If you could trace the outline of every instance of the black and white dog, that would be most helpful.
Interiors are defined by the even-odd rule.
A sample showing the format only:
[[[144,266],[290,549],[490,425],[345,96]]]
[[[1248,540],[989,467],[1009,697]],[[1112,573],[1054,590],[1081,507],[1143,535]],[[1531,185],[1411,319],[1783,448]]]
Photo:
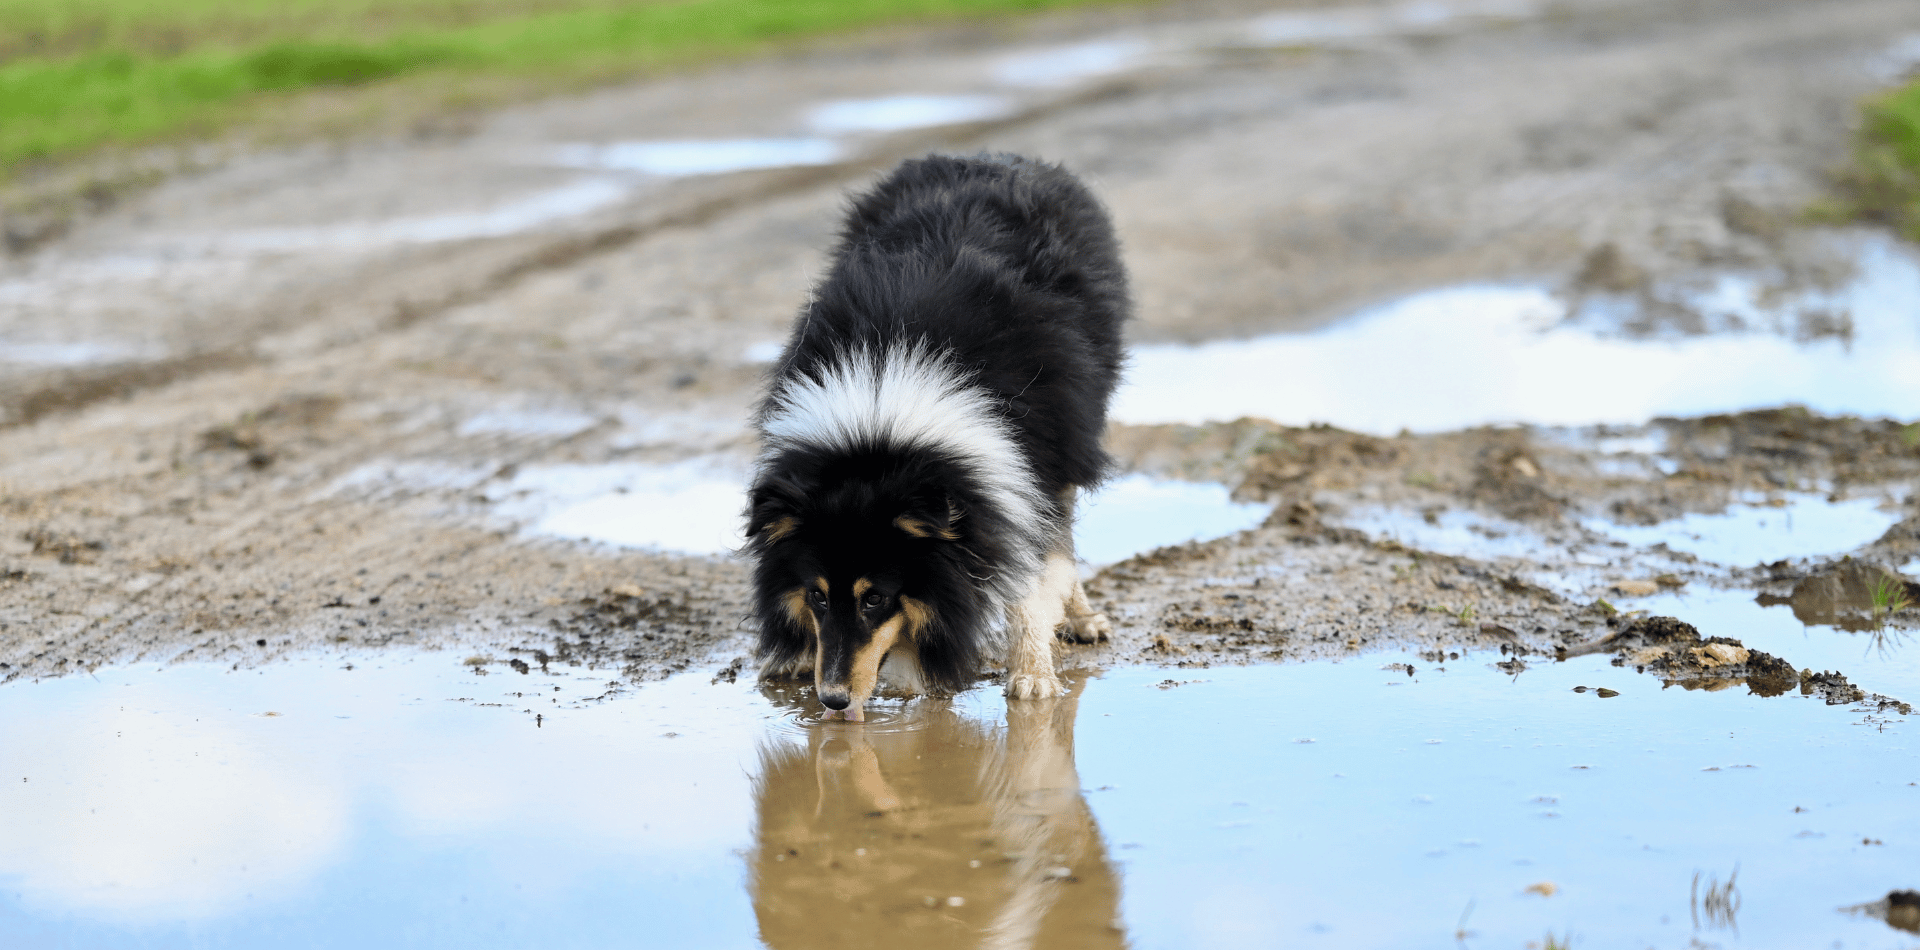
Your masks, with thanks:
[[[1087,605],[1072,552],[1072,516],[1077,489],[1099,483],[1111,462],[1102,446],[1107,406],[1122,364],[1121,327],[1129,312],[1126,277],[1108,214],[1078,179],[1056,166],[1008,154],[910,160],[853,203],[828,272],[799,318],[755,419],[763,446],[750,496],[747,531],[765,676],[812,674],[821,703],[855,721],[882,677],[912,692],[951,693],[971,685],[989,659],[1005,659],[1009,698],[1046,698],[1063,692],[1052,659],[1055,635],[1087,643],[1106,639],[1111,624]]]

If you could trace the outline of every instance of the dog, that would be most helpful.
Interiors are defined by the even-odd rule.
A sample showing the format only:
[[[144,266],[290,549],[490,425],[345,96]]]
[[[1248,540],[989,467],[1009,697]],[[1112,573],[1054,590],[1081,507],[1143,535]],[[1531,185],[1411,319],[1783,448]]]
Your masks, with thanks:
[[[827,270],[796,322],[754,419],[761,447],[749,493],[746,534],[763,677],[812,675],[820,703],[855,721],[882,679],[910,693],[948,695],[973,685],[990,659],[1005,663],[1007,696],[1025,701],[1061,694],[1052,651],[1056,634],[1081,643],[1105,640],[1112,624],[1089,606],[1079,582],[1071,535],[1077,490],[1097,485],[1112,465],[1102,444],[1107,408],[1123,363],[1122,329],[1131,305],[1117,239],[1105,208],[1072,174],[1055,165],[1011,155],[910,159],[853,202]]]

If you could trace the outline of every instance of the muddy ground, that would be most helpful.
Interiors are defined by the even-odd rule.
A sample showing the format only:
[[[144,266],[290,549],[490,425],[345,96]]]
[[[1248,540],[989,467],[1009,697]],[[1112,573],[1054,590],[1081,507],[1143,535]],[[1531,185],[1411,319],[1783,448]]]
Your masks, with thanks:
[[[1576,302],[1598,295],[1635,302],[1626,333],[1714,331],[1675,291],[1709,267],[1762,266],[1817,285],[1838,267],[1796,221],[1846,154],[1854,100],[1885,80],[1888,38],[1920,29],[1920,10],[1907,0],[1669,0],[1525,6],[1350,40],[1215,45],[1020,94],[1020,109],[993,121],[864,137],[843,162],[685,178],[621,178],[619,196],[515,227],[485,222],[430,239],[380,223],[447,219],[584,180],[531,157],[577,141],[791,134],[809,102],[910,92],[979,92],[1008,50],[1201,30],[1294,6],[1212,3],[874,36],[381,137],[234,157],[55,225],[13,214],[11,256],[0,263],[0,342],[95,346],[98,356],[0,361],[0,679],[57,675],[139,659],[261,664],[298,652],[403,644],[526,663],[587,663],[645,681],[747,652],[742,565],[528,537],[502,501],[517,472],[536,466],[747,457],[743,419],[762,372],[745,352],[780,336],[822,258],[844,193],[902,157],[931,149],[1028,151],[1082,170],[1112,205],[1136,279],[1138,341],[1195,340],[1319,326],[1359,306],[1434,285],[1481,279],[1545,280]],[[1668,677],[1743,681],[1749,660],[1632,616],[1631,597],[1674,585],[1742,585],[1779,597],[1852,569],[1837,561],[1795,562],[1728,576],[1667,560],[1642,572],[1554,590],[1528,579],[1557,565],[1431,555],[1339,526],[1339,513],[1361,503],[1473,510],[1570,538],[1586,516],[1638,523],[1723,507],[1740,492],[1881,492],[1906,519],[1854,559],[1888,567],[1920,554],[1920,446],[1904,423],[1773,412],[1658,422],[1669,463],[1540,430],[1511,428],[1383,437],[1246,420],[1113,431],[1115,452],[1129,470],[1224,482],[1275,510],[1257,531],[1148,553],[1099,572],[1088,590],[1118,623],[1113,644],[1075,650],[1072,665],[1192,665],[1325,656],[1390,644],[1440,652],[1499,645],[1519,664],[1601,644]],[[1827,678],[1788,683],[1856,699]]]

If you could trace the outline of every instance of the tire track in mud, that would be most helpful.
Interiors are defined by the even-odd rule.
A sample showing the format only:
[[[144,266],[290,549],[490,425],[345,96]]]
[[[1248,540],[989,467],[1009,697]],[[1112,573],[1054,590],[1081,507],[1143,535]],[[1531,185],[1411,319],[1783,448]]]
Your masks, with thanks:
[[[885,145],[855,159],[828,164],[741,174],[746,182],[646,221],[628,221],[548,240],[455,287],[419,300],[399,288],[381,308],[388,314],[368,332],[376,334],[402,330],[454,310],[491,300],[533,276],[577,267],[584,262],[671,230],[703,227],[737,211],[817,188],[848,183],[862,176],[880,173],[905,159],[943,148],[959,148],[993,134],[1040,122],[1073,109],[1121,98],[1138,91],[1139,80],[1129,79],[1098,85],[1007,117],[958,124],[916,134],[893,136]],[[60,371],[43,380],[20,387],[0,385],[0,429],[30,425],[54,414],[76,412],[112,399],[121,399],[207,374],[271,364],[273,359],[260,353],[259,341],[279,330],[278,321],[268,320],[255,338],[179,356],[128,364]],[[309,302],[299,309],[325,312],[329,304]]]

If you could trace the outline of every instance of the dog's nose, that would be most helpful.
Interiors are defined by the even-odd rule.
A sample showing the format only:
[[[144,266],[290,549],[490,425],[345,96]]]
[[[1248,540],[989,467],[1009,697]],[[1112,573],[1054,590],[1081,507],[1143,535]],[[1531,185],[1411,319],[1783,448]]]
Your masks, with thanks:
[[[825,687],[820,690],[819,697],[823,705],[832,710],[843,710],[849,706],[851,698],[849,692],[844,688]]]

